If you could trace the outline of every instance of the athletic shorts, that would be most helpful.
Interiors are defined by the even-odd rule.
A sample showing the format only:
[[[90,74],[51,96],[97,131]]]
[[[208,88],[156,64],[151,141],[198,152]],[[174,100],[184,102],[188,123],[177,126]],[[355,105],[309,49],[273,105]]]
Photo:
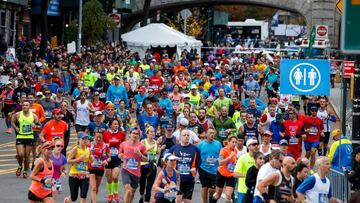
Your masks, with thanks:
[[[123,170],[122,168],[121,173],[122,182],[124,186],[128,184],[134,189],[138,189],[137,188],[139,185],[140,177],[138,177],[124,169]]]
[[[8,116],[11,111],[12,113],[15,109],[16,107],[13,103],[12,105],[8,104],[4,104],[3,111],[6,117],[7,116]]]
[[[318,148],[320,142],[312,142],[304,141],[304,146],[306,151],[309,151],[313,148]]]
[[[199,170],[199,175],[200,181],[202,185],[203,189],[204,187],[209,188],[213,188],[213,190],[216,186],[216,175],[211,174],[207,172],[200,167]]]
[[[89,169],[89,173],[92,174],[96,175],[94,176],[102,177],[104,174],[104,170]]]
[[[35,144],[35,140],[33,139],[16,139],[16,145],[21,145],[30,146],[34,146]]]
[[[42,198],[41,198],[37,196],[29,190],[28,195],[28,200],[39,202],[46,198],[51,197],[52,197],[52,193],[49,193],[46,197]]]
[[[218,172],[217,173],[216,182],[216,186],[220,188],[224,188],[225,184],[228,187],[232,187],[234,188],[236,183],[235,182],[235,178],[231,177],[227,177],[223,176]]]
[[[87,126],[84,126],[76,124],[75,127],[76,132],[81,132],[79,131],[85,132],[87,128]]]
[[[75,177],[69,176],[69,190],[70,188],[71,201],[76,202],[77,198],[78,200],[79,188],[80,190],[80,198],[87,198],[87,195],[89,187],[89,178],[80,179]]]
[[[330,136],[330,132],[324,132],[325,137],[324,135],[324,137],[321,136],[320,138],[320,142],[329,143]]]
[[[183,199],[187,199],[191,200],[192,198],[193,193],[194,189],[195,182],[189,181],[190,182],[180,181],[180,191],[183,192]]]
[[[111,161],[107,163],[109,164],[104,167],[107,169],[112,169],[118,167],[122,166],[121,165],[121,160],[119,159],[111,159]]]

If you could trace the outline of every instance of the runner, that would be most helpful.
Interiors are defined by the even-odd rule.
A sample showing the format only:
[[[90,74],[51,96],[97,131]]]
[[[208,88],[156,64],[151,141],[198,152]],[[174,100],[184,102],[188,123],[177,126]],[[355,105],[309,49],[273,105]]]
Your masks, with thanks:
[[[327,157],[319,156],[316,161],[316,165],[318,169],[317,173],[306,178],[304,182],[298,187],[296,191],[297,193],[297,201],[299,201],[303,202],[304,201],[313,203],[332,202],[340,202],[333,197],[331,190],[330,181],[326,176],[330,171],[331,165],[329,160]]]
[[[46,142],[41,145],[40,150],[41,150],[40,157],[36,160],[35,165],[30,177],[32,181],[29,189],[28,196],[29,203],[36,203],[40,202],[47,203],[53,203],[54,199],[52,196],[52,186],[56,183],[53,177],[54,171],[54,167],[53,163],[50,159],[54,145],[50,142]]]
[[[146,149],[144,145],[138,141],[140,136],[140,130],[135,127],[130,129],[130,139],[124,142],[120,145],[119,157],[125,162],[122,168],[121,175],[125,189],[124,200],[125,203],[131,203],[134,198],[135,192],[139,184],[141,174],[140,169],[140,161],[147,161],[147,153]]]
[[[259,169],[265,164],[264,155],[260,152],[255,152],[254,155],[255,165],[251,166],[247,171],[245,179],[245,184],[247,188],[246,196],[242,199],[239,199],[239,195],[238,198],[238,203],[247,202],[251,203],[253,202],[254,192],[256,184],[256,181]]]
[[[222,148],[220,152],[218,162],[219,162],[219,166],[217,171],[216,184],[216,189],[215,194],[214,194],[209,202],[214,203],[212,202],[217,202],[221,196],[224,186],[226,186],[225,189],[225,202],[230,203],[228,202],[232,202],[232,194],[234,190],[236,182],[235,183],[234,173],[237,157],[236,158],[237,154],[235,147],[236,147],[237,140],[236,136],[232,135],[229,135],[224,144],[225,147]]]
[[[312,170],[314,168],[316,152],[319,146],[320,142],[320,136],[323,137],[325,136],[324,133],[323,123],[321,119],[317,117],[318,108],[316,106],[312,106],[310,109],[310,116],[306,118],[304,125],[306,136],[304,140],[304,147],[306,151],[306,157],[310,159],[310,166]],[[293,158],[297,158],[299,157],[295,157]]]
[[[11,134],[12,134],[11,121],[12,114],[15,109],[15,103],[13,99],[12,98],[14,92],[13,87],[13,85],[11,81],[9,81],[6,83],[6,87],[5,89],[1,94],[0,98],[2,103],[2,108],[4,113],[5,119],[5,123],[7,128],[6,133]]]
[[[265,201],[269,201],[269,195],[267,195],[263,196],[263,193],[260,192],[258,188],[259,185],[266,177],[267,179],[268,175],[272,173],[277,171],[280,168],[284,158],[284,155],[278,150],[273,150],[270,155],[270,160],[266,164],[261,167],[258,173],[254,195],[253,203],[261,203]],[[269,191],[267,187],[266,189],[268,191]]]
[[[129,107],[128,95],[124,85],[120,84],[120,79],[121,79],[119,75],[115,75],[114,78],[114,84],[110,85],[110,86],[107,91],[106,97],[106,101],[110,101],[115,105],[116,109],[119,107],[120,100],[125,100],[126,106],[127,107]]]
[[[210,197],[212,197],[215,192],[217,172],[217,169],[219,165],[217,159],[218,161],[220,151],[223,145],[218,141],[214,139],[217,131],[213,128],[208,128],[206,132],[206,139],[202,140],[197,146],[201,160],[201,164],[199,168],[199,174],[200,180],[202,187],[201,194],[203,203],[208,203]]]
[[[50,160],[52,161],[54,169],[53,179],[55,180],[55,185],[54,183],[55,189],[52,194],[54,201],[56,201],[58,194],[58,192],[62,192],[62,180],[60,179],[64,178],[67,174],[68,167],[67,166],[67,160],[66,158],[61,152],[63,148],[64,147],[61,139],[57,138],[53,141],[55,147],[51,155]]]
[[[89,139],[87,134],[81,133],[79,136],[79,145],[74,147],[69,153],[68,162],[71,166],[69,174],[69,180],[70,196],[65,198],[64,201],[65,203],[76,202],[78,198],[79,192],[80,188],[80,203],[86,203],[86,200],[89,187],[89,175],[88,166],[89,162],[93,162],[93,158],[90,154],[90,149],[91,148],[87,147]]]
[[[45,123],[50,120],[51,120],[52,116],[52,111],[56,108],[58,107],[55,101],[51,98],[52,96],[52,94],[50,90],[45,90],[44,95],[45,93],[45,98],[41,99],[39,102],[43,108],[45,112],[46,120],[43,122]]]
[[[288,149],[288,153],[289,153],[297,160],[300,156],[301,158],[302,144],[302,138],[306,136],[303,133],[303,123],[297,120],[296,115],[294,110],[290,110],[289,112],[288,110],[289,120],[285,120],[283,123],[284,128],[282,133],[284,133],[284,138],[288,140],[288,145],[289,143]]]
[[[82,91],[80,94],[80,100],[75,101],[73,105],[73,107],[76,113],[75,124],[75,129],[77,133],[85,132],[88,125],[89,125],[90,121],[90,112],[95,112],[95,109],[90,102],[86,100],[86,92]]]
[[[141,142],[145,147],[147,151],[147,161],[143,162],[141,162],[141,167],[140,188],[140,194],[141,196],[139,202],[141,203],[143,202],[148,203],[150,202],[151,194],[151,189],[155,180],[157,172],[157,169],[158,155],[162,149],[158,146],[158,142],[162,140],[155,141],[155,132],[153,127],[149,125],[148,124],[145,131],[146,135],[146,139],[143,139]]]
[[[197,171],[196,167],[198,166],[200,159],[198,149],[194,145],[190,143],[190,131],[186,130],[181,130],[180,139],[180,143],[172,147],[168,152],[173,154],[179,158],[176,164],[176,168],[180,175],[180,189],[183,193],[183,197],[184,203],[191,203],[194,188],[196,171]]]
[[[110,151],[107,145],[104,143],[103,138],[103,133],[100,129],[96,129],[94,132],[94,137],[93,135],[94,140],[90,143],[90,155],[94,157],[94,161],[88,164],[89,172],[90,188],[90,192],[91,202],[96,203],[97,201],[97,196],[103,175],[104,175],[104,166],[107,166],[108,164],[111,160],[110,155]]]
[[[118,157],[120,146],[120,144],[126,140],[126,136],[124,132],[120,131],[119,130],[119,124],[117,120],[113,120],[108,124],[110,124],[110,128],[104,132],[103,136],[103,140],[105,144],[106,144],[110,151],[110,156],[111,160],[109,161],[107,166],[105,166],[105,171],[107,180],[108,202],[110,202],[114,199],[117,202],[121,201],[120,200],[119,193],[119,178],[121,161],[119,157]]]
[[[180,203],[182,198],[178,191],[179,191],[180,181],[180,175],[175,169],[176,165],[175,161],[179,158],[170,153],[166,153],[163,158],[164,160],[165,166],[158,174],[152,189],[156,192],[155,196],[156,200],[155,199],[156,203]]]
[[[65,132],[68,130],[68,126],[66,122],[61,120],[62,116],[63,116],[61,110],[57,108],[52,111],[53,119],[48,121],[44,126],[40,134],[39,135],[39,140],[42,142],[49,141],[53,142],[56,138],[59,138],[62,142],[63,147],[65,143],[64,136]]]
[[[296,163],[293,157],[284,157],[282,165],[281,170],[279,170],[270,174],[258,184],[257,188],[264,198],[266,200],[266,196],[273,201],[281,203],[287,203],[294,202],[293,189],[294,184],[294,180],[292,176],[291,176],[296,166]],[[270,190],[269,192],[267,188],[272,185],[274,188],[274,194],[270,194]]]
[[[237,190],[238,203],[242,203],[244,200],[249,187],[246,187],[245,180],[246,175],[249,168],[255,165],[255,162],[254,155],[258,150],[258,142],[255,138],[251,138],[247,140],[246,144],[247,148],[249,151],[238,159],[235,166],[234,171],[234,178],[238,178],[238,192]],[[252,194],[254,193],[252,190]]]
[[[26,101],[22,103],[22,111],[18,112],[13,115],[11,125],[15,129],[16,135],[16,153],[17,153],[16,157],[19,165],[16,172],[16,176],[20,176],[23,169],[23,178],[28,178],[29,169],[30,153],[32,148],[35,144],[33,128],[40,128],[41,126],[36,116],[30,110],[30,103]]]
[[[235,132],[236,131],[236,127],[234,123],[230,117],[228,115],[228,108],[224,106],[224,107],[221,108],[220,115],[213,120],[213,124],[217,132],[217,135],[215,139],[221,142],[223,142],[229,136],[231,132]]]

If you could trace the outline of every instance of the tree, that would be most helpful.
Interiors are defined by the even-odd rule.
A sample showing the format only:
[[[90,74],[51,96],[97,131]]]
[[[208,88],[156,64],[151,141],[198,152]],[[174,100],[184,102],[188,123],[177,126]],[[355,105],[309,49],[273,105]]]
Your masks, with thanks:
[[[41,3],[41,40],[40,45],[39,56],[40,58],[44,58],[45,57],[46,47],[47,49],[48,31],[47,19],[48,5],[50,0],[42,0]]]
[[[104,42],[106,31],[108,29],[112,29],[112,31],[115,27],[115,22],[107,16],[103,9],[103,7],[101,3],[97,0],[89,0],[84,4],[83,11],[83,31],[84,43],[88,45],[93,45]]]

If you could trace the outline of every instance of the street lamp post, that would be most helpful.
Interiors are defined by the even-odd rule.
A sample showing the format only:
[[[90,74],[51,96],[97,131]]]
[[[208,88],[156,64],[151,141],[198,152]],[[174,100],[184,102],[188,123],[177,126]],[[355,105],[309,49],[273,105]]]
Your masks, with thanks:
[[[81,47],[82,33],[82,10],[83,10],[82,8],[83,0],[79,0],[79,13],[78,32],[77,47],[77,52],[80,52]]]

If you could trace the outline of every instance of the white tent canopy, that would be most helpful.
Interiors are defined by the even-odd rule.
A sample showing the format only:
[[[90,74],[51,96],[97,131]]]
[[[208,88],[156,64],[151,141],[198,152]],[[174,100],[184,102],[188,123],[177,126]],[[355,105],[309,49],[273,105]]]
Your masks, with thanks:
[[[178,59],[180,57],[181,53],[184,49],[190,50],[192,48],[197,49],[197,53],[200,54],[202,43],[194,38],[186,35],[162,23],[153,23],[130,32],[123,34],[122,37],[123,41],[126,42],[128,47],[131,51],[138,52],[141,57],[145,57],[145,52],[147,48],[156,47],[160,46],[161,47],[165,47],[167,46],[172,47],[176,47],[177,55]]]

